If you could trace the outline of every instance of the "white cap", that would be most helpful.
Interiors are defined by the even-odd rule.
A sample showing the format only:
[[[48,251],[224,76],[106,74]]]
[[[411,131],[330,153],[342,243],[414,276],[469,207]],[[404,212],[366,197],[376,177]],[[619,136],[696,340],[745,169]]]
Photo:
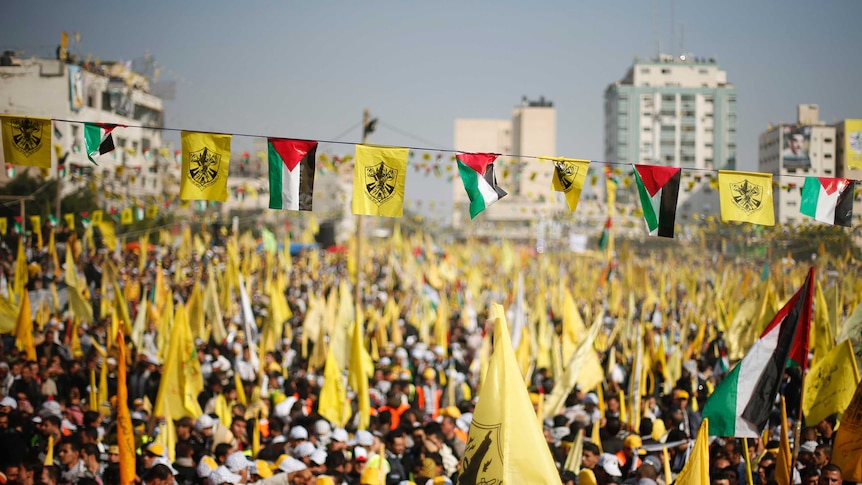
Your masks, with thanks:
[[[321,436],[330,436],[332,429],[328,421],[322,419],[314,422],[314,431],[316,435]]]
[[[336,441],[344,443],[348,442],[349,438],[346,430],[342,428],[337,428],[332,432],[331,437],[332,441]]]
[[[252,462],[240,451],[236,451],[227,456],[225,462],[225,466],[232,472],[237,473],[244,469],[248,469]]]
[[[818,445],[818,441],[807,441],[803,443],[802,443],[799,448],[799,452],[801,452],[814,453]]]
[[[608,453],[604,453],[600,455],[596,466],[604,469],[610,476],[617,477],[623,476],[619,467],[619,461],[616,456]]]
[[[197,418],[195,425],[195,429],[200,432],[206,429],[209,429],[215,426],[216,422],[214,418],[207,414],[204,414]]]
[[[160,456],[155,458],[153,462],[153,466],[160,464],[164,465],[170,469],[171,473],[175,476],[179,475],[179,472],[175,469],[167,458],[163,456]]]
[[[368,457],[368,454],[366,449],[362,447],[357,446],[353,451],[353,459],[356,460],[367,461]]]
[[[326,461],[327,457],[327,453],[322,450],[315,450],[309,457],[312,462],[318,465],[324,465]]]
[[[365,430],[361,430],[356,433],[354,440],[357,445],[365,447],[371,447],[374,443],[374,439],[373,435],[369,432]]]
[[[294,455],[298,458],[302,458],[309,457],[315,452],[316,448],[311,442],[306,441],[301,443],[294,448]]]
[[[294,440],[305,440],[309,438],[307,429],[301,426],[295,426],[290,429],[289,435],[289,439]]]
[[[239,484],[243,480],[241,476],[232,472],[225,466],[219,466],[210,474],[209,479],[214,485],[227,484]]]
[[[586,405],[587,404],[598,405],[598,399],[596,394],[591,392],[586,395],[584,399],[584,404]]]
[[[205,479],[209,477],[218,466],[214,459],[209,456],[204,456],[200,461],[197,466],[196,470],[198,476]]]
[[[292,457],[288,457],[283,459],[279,465],[279,470],[286,473],[290,473],[299,471],[307,469],[307,466],[303,462],[296,459]]]
[[[271,444],[275,444],[284,443],[288,440],[287,439],[284,435],[278,435],[272,439]]]
[[[12,408],[13,409],[17,409],[17,402],[16,400],[12,398],[7,396],[0,400],[0,407],[5,407],[7,406]]]

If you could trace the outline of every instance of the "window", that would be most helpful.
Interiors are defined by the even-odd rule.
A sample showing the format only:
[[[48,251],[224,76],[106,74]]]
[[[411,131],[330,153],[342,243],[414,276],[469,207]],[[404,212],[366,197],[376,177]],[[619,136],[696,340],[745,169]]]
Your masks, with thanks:
[[[708,70],[704,68],[702,68],[698,70],[699,74],[708,74]]]
[[[87,100],[87,106],[91,108],[94,108],[95,106],[95,99],[93,95],[88,95]]]
[[[662,95],[662,101],[665,102],[675,102],[676,98],[675,95],[671,94],[669,95],[665,94],[667,95]]]
[[[671,73],[670,69],[668,68],[662,68],[662,74],[663,74],[667,75]]]
[[[833,157],[832,153],[825,153],[823,158],[830,159]]]
[[[713,97],[711,96],[704,96],[704,102],[708,104],[713,104]]]
[[[102,100],[101,107],[103,111],[111,111],[111,97],[109,92],[105,91],[103,92],[102,93]]]
[[[650,72],[650,68],[646,67],[642,67],[640,70],[641,73],[644,74],[649,74]]]
[[[676,131],[675,128],[675,126],[671,125],[662,125],[661,127],[661,131],[664,133],[672,133]]]
[[[651,126],[647,126],[649,125],[645,126],[644,125],[643,130],[645,132],[651,132]]]
[[[832,138],[826,137],[828,138],[824,138],[824,143],[832,143]]]
[[[694,95],[682,95],[681,97],[681,101],[684,102],[693,102],[694,100]]]

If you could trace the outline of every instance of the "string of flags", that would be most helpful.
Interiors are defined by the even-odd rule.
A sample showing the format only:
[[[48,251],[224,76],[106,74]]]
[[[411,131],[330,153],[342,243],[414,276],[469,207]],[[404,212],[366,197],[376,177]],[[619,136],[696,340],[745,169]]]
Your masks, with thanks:
[[[403,214],[408,163],[410,148],[355,144],[352,210],[354,214],[400,218]],[[181,178],[179,199],[183,201],[224,202],[228,200],[228,182],[232,134],[181,131]],[[311,211],[318,141],[268,137],[267,142],[269,208],[279,210]],[[775,225],[773,174],[725,170],[719,170],[716,178],[706,175],[719,191],[721,222],[735,221],[768,226]],[[683,169],[676,167],[634,164],[632,169],[641,205],[641,212],[650,235],[672,238]],[[48,170],[51,166],[52,120],[43,118],[2,116],[2,144],[7,165],[35,166]],[[806,177],[801,189],[800,214],[828,224],[850,227],[853,202],[856,192],[854,179]],[[495,167],[499,154],[458,152],[454,156],[460,178],[470,202],[469,212],[472,219],[509,193],[497,183]],[[554,157],[535,157],[542,161],[553,163],[551,189],[564,194],[569,211],[575,212],[592,161]],[[85,126],[86,153],[91,162],[114,151],[113,132],[124,125],[82,122]],[[605,163],[609,213],[613,211],[620,171]],[[121,223],[132,223],[137,207],[122,209]],[[630,181],[623,180],[624,187],[630,186]]]

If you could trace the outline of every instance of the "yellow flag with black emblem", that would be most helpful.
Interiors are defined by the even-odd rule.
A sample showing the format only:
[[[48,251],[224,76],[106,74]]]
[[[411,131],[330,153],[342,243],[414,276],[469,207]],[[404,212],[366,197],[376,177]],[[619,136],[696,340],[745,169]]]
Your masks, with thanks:
[[[553,458],[540,428],[527,423],[535,423],[536,416],[513,350],[503,307],[498,304],[492,304],[492,314],[495,321],[494,348],[482,385],[469,432],[467,445],[461,464],[458,484],[496,483],[501,484],[543,484],[560,482],[559,475]]]
[[[121,225],[131,225],[134,221],[134,216],[132,208],[124,208],[121,213]]]
[[[575,213],[586,178],[590,164],[590,160],[583,160],[552,157],[540,157],[540,160],[548,160],[553,162],[555,167],[552,182],[553,191],[564,192],[569,210]]]
[[[407,161],[410,151],[406,148],[369,146],[365,145],[357,145],[356,150],[352,209],[354,214],[402,218],[406,183]]]
[[[68,214],[64,214],[64,219],[68,228],[71,230],[75,230],[75,214],[73,213],[66,213]]]
[[[196,200],[227,201],[228,197],[227,183],[231,150],[231,135],[188,132],[182,131],[182,158],[180,198],[184,200]]]
[[[764,173],[719,170],[718,178],[721,216],[723,222],[736,221],[768,226],[774,226],[774,209],[772,183],[772,174]]]
[[[2,141],[5,163],[15,165],[33,166],[50,169],[52,157],[52,131],[51,120],[42,118],[30,118],[1,116],[0,121],[2,128]]]

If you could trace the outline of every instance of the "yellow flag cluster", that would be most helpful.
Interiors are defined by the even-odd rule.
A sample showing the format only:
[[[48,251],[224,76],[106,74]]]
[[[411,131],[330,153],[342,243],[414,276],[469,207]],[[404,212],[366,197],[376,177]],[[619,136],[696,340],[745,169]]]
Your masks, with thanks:
[[[813,425],[833,414],[844,411],[850,403],[855,389],[860,379],[852,346],[850,340],[845,340],[815,362],[805,379],[804,385],[802,409],[808,422]]]
[[[182,158],[180,198],[184,200],[199,200],[226,201],[228,197],[227,183],[231,150],[231,135],[189,132],[183,131],[181,136],[182,140]]]
[[[407,164],[410,149],[404,148],[357,145],[356,150],[352,209],[354,214],[402,218],[405,195]]]

